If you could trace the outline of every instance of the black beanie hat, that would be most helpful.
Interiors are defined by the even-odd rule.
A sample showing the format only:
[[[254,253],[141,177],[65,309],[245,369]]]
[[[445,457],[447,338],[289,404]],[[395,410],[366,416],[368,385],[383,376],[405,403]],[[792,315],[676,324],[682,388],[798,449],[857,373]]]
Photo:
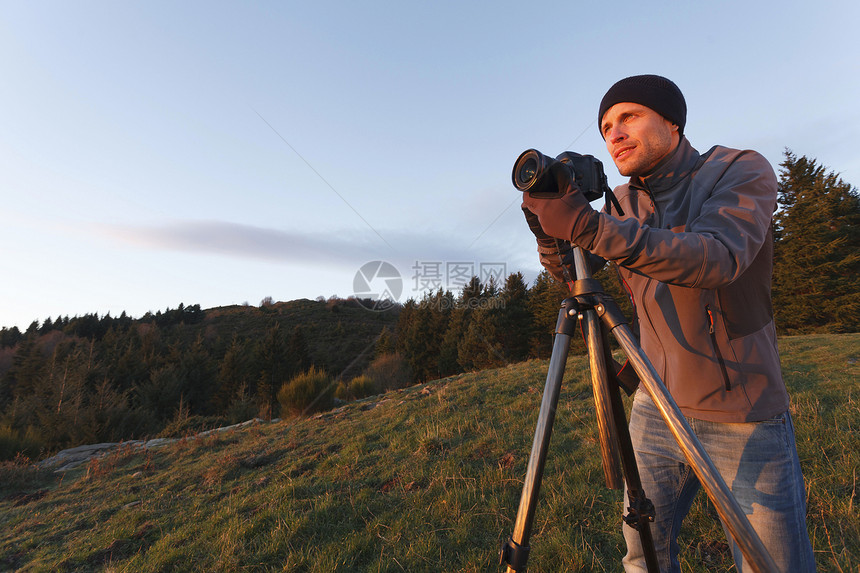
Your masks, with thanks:
[[[603,134],[601,126],[602,119],[608,109],[617,103],[630,102],[643,105],[655,111],[679,127],[679,135],[683,135],[686,119],[687,108],[684,97],[677,85],[666,78],[656,75],[638,75],[625,78],[617,82],[607,91],[600,104],[598,119],[598,128]]]

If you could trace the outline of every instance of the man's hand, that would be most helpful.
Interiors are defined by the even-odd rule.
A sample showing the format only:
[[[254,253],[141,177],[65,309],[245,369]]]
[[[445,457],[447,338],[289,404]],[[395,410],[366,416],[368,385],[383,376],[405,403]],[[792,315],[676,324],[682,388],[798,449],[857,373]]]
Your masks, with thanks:
[[[575,271],[571,270],[571,266],[574,264],[573,251],[570,242],[553,239],[553,245],[548,248],[544,246],[538,240],[538,246],[539,260],[542,266],[556,279],[561,282],[568,282],[575,279]],[[566,276],[563,267],[564,267],[568,268],[568,273]]]
[[[590,247],[598,228],[599,214],[594,210],[575,184],[571,167],[564,163],[555,161],[546,176],[554,176],[560,194],[551,198],[537,198],[527,192],[524,193],[522,207],[530,226],[538,238],[539,244],[542,238],[535,230],[535,224],[529,217],[537,218],[537,226],[544,238],[557,238],[574,243],[586,249]]]
[[[570,266],[573,262],[573,253],[572,248],[569,242],[556,239],[546,234],[541,227],[536,214],[524,209],[523,211],[530,229],[536,237],[538,246],[539,260],[543,267],[555,278],[561,282],[566,282],[571,279],[565,277],[562,267],[564,265]]]

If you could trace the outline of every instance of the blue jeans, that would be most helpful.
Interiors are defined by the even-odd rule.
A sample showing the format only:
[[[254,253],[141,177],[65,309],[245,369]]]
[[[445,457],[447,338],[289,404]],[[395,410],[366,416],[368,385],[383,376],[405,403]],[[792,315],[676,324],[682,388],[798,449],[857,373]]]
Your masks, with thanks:
[[[688,422],[781,571],[796,573],[815,571],[814,558],[806,526],[805,488],[796,450],[793,426],[789,412],[785,412],[771,419],[755,423],[719,423],[687,418]],[[651,527],[661,572],[680,572],[677,538],[683,520],[691,506],[700,484],[647,392],[637,391],[633,405],[629,426],[644,493],[654,504],[657,518]],[[646,567],[638,532],[626,525],[622,525],[628,551],[622,561],[626,572],[646,572]],[[738,571],[752,571],[723,524]]]

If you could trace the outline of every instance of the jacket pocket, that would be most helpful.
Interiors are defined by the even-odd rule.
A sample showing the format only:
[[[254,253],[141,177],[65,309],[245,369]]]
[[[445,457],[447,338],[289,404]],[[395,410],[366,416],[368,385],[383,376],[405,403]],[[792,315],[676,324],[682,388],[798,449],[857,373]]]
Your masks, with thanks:
[[[713,349],[717,358],[723,378],[724,384],[726,391],[732,391],[730,380],[723,355],[719,347],[715,331],[715,325],[714,314],[710,308],[710,305],[706,305],[705,309],[707,316],[709,327],[709,334]]]

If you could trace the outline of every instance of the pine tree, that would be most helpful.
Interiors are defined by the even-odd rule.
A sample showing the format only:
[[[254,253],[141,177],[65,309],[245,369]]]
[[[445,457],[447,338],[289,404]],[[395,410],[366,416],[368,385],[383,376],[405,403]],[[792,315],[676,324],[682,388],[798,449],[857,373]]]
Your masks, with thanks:
[[[427,294],[410,314],[408,327],[405,331],[402,351],[410,366],[412,371],[418,380],[426,380],[440,377],[440,354],[443,337],[448,325],[450,313],[450,307],[453,303],[451,295],[440,289],[432,294]]]
[[[41,382],[44,378],[45,364],[44,358],[36,340],[36,336],[31,334],[27,336],[18,348],[13,361],[13,366],[7,374],[7,384],[11,391],[12,396],[17,396],[23,405],[39,401],[33,398],[40,390]],[[12,422],[22,426],[28,422],[31,408],[25,407],[22,412],[21,408],[16,408],[16,417]]]
[[[494,311],[491,307],[487,306],[476,309],[473,313],[464,336],[459,346],[458,361],[465,370],[478,370],[501,366],[509,362],[503,351],[500,341],[500,332]]]
[[[54,325],[51,318],[49,316],[42,324],[39,331],[40,334],[44,335],[51,331],[54,327]]]
[[[182,396],[183,381],[176,365],[172,364],[166,364],[150,371],[149,380],[136,386],[133,390],[134,402],[140,410],[141,416],[147,420],[151,428],[160,429],[174,414]]]
[[[0,331],[0,348],[8,347],[10,348],[15,346],[23,337],[23,336],[19,329],[15,326],[8,329],[4,326]]]
[[[432,349],[433,354],[432,359],[435,376],[442,376],[443,374],[441,355],[444,338],[449,326],[455,305],[455,300],[453,294],[449,291],[443,291],[441,288],[429,298],[428,302],[431,306],[432,311],[431,316],[431,323],[429,329],[430,334],[433,338]]]
[[[76,442],[107,441],[117,441],[142,429],[134,425],[135,417],[128,415],[128,392],[122,392],[117,390],[108,378],[104,378],[89,395],[87,407],[81,412],[80,435],[76,437]]]
[[[199,334],[190,348],[185,348],[178,358],[180,374],[183,381],[183,396],[188,405],[190,413],[194,415],[204,415],[212,413],[210,404],[211,396],[211,389],[215,380],[218,366],[211,360],[202,334]]]
[[[276,402],[276,393],[287,380],[286,371],[286,364],[285,347],[279,323],[276,323],[268,329],[258,345],[257,353],[258,363],[261,367],[260,374],[257,385],[257,395],[260,402],[261,416],[266,419],[270,419],[273,414],[273,408]],[[338,325],[342,327],[340,321]]]
[[[860,197],[857,190],[814,160],[804,156],[799,158],[787,149],[780,173],[778,201],[780,207],[774,218],[775,245],[773,302],[777,325],[781,332],[793,333],[819,331],[854,332],[860,328]]]
[[[544,269],[536,278],[529,292],[528,305],[534,320],[534,326],[530,343],[530,355],[537,358],[547,358],[551,355],[554,338],[554,334],[561,302],[566,297],[571,295],[567,285],[556,280]]]
[[[463,370],[475,370],[504,365],[509,361],[502,348],[498,313],[496,309],[501,306],[498,288],[494,280],[490,280],[486,286],[479,291],[480,282],[474,277],[472,282],[465,288],[461,297],[461,303],[468,311],[466,318],[464,335],[458,342],[458,362]]]
[[[501,346],[509,361],[517,362],[523,360],[528,356],[531,337],[534,326],[534,319],[528,303],[529,295],[527,286],[521,272],[508,275],[499,298],[501,304],[496,310],[499,330],[498,335]]]
[[[374,358],[384,355],[391,354],[395,352],[393,337],[387,326],[384,326],[377,340],[374,350]]]
[[[305,372],[312,366],[313,362],[305,335],[304,331],[300,325],[296,325],[293,329],[288,341],[286,349],[288,360],[287,371],[284,378],[289,379],[301,373]]]
[[[474,277],[465,285],[456,301],[451,299],[452,309],[445,332],[442,336],[439,355],[439,366],[441,374],[446,375],[472,368],[473,366],[468,358],[469,353],[462,350],[463,345],[475,311],[481,304],[484,288],[478,277]]]
[[[441,376],[446,376],[464,371],[459,361],[459,347],[465,335],[471,315],[472,310],[461,306],[455,306],[451,311],[447,327],[442,337],[439,356],[439,370]]]
[[[219,413],[226,412],[232,403],[241,393],[241,389],[248,386],[248,368],[246,356],[247,350],[237,337],[234,335],[219,364],[216,379],[217,389],[213,397],[213,403]]]
[[[398,321],[395,328],[395,349],[399,354],[406,355],[407,335],[411,327],[417,307],[417,302],[410,297],[404,305],[398,317]]]

